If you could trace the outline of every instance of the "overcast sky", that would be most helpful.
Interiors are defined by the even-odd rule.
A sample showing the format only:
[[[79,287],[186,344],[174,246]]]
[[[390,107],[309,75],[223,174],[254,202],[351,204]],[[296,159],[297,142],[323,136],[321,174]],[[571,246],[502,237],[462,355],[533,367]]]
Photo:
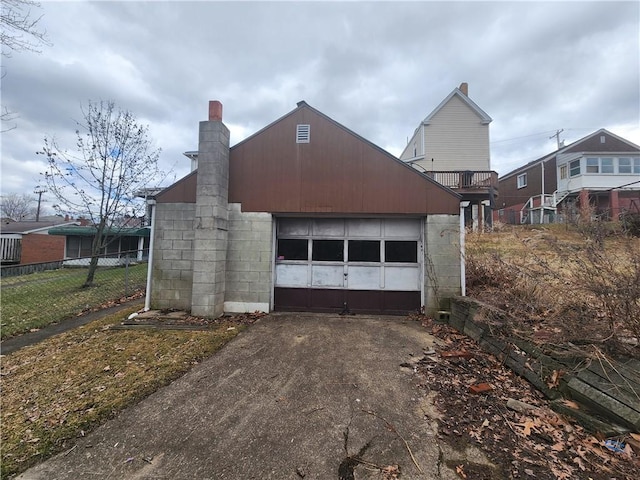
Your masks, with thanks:
[[[43,157],[34,155],[47,135],[72,148],[76,120],[82,120],[80,107],[89,101],[114,100],[119,107],[133,112],[162,149],[161,161],[164,169],[173,169],[175,179],[187,175],[191,163],[181,152],[197,149],[199,121],[208,119],[208,100],[221,100],[233,145],[292,110],[301,99],[353,131],[398,156],[417,125],[461,82],[469,83],[469,97],[494,119],[490,126],[492,168],[502,174],[555,149],[557,140],[548,138],[562,128],[561,138],[570,143],[603,127],[640,145],[640,4],[636,2],[330,2],[115,2],[43,2],[41,25],[53,45],[42,47],[42,53],[21,52],[2,58],[2,106],[17,114],[15,120],[2,126],[2,134],[1,193],[32,193],[43,167]]]

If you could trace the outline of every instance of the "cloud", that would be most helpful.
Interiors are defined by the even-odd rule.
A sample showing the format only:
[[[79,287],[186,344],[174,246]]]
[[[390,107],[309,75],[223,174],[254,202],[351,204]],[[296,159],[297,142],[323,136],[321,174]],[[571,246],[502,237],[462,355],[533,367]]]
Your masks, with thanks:
[[[2,134],[2,193],[31,191],[41,158],[34,155],[48,134],[73,145],[73,133],[87,100],[114,100],[119,107],[133,111],[162,149],[161,163],[179,177],[189,172],[189,162],[181,153],[197,148],[198,122],[207,118],[207,101],[217,99],[224,103],[224,121],[230,127],[233,145],[292,110],[301,99],[372,142],[398,155],[420,121],[462,82],[468,82],[470,97],[491,116],[492,166],[501,174],[555,149],[555,139],[548,138],[558,129],[565,129],[561,137],[571,142],[602,127],[640,144],[640,7],[637,2],[153,2],[46,2],[42,4],[43,23],[53,44],[39,55],[23,52],[3,61],[2,104],[19,115],[16,129]]]

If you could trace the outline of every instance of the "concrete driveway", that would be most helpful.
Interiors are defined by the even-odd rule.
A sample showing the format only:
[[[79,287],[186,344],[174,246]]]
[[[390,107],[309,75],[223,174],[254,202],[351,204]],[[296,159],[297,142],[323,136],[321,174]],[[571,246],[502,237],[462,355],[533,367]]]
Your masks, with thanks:
[[[262,319],[227,345],[219,352],[176,381],[121,414],[78,442],[75,448],[34,467],[19,477],[23,479],[261,479],[370,479],[392,478],[393,468],[387,468],[388,476],[384,477],[384,467],[398,466],[401,479],[451,479],[459,477],[449,468],[436,436],[433,407],[425,393],[429,389],[417,388],[422,377],[401,364],[416,362],[435,340],[417,323],[399,317],[314,315],[308,314],[272,314]]]

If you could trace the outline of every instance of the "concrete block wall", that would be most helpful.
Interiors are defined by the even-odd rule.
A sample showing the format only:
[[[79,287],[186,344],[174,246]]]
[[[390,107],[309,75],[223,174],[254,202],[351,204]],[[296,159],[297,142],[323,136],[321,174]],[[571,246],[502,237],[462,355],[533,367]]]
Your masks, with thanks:
[[[198,167],[194,229],[194,250],[193,287],[191,303],[191,312],[195,315],[210,317],[218,317],[224,313],[224,306],[226,274],[226,264],[228,233],[228,188],[229,166],[229,130],[221,121],[221,104],[217,102],[210,102],[210,120],[200,122]],[[220,110],[216,114],[216,104]]]
[[[270,308],[271,293],[273,277],[272,269],[273,261],[273,216],[267,213],[241,212],[241,204],[229,204],[229,218],[228,245],[226,263],[226,289],[224,307],[225,312],[232,312],[241,313],[259,311],[269,312]]]
[[[179,203],[161,203],[156,205],[152,280],[151,307],[156,309],[173,308],[191,310],[192,289],[195,204]]]
[[[425,222],[424,250],[425,260],[424,266],[425,284],[425,313],[433,314],[439,310],[449,310],[449,298],[461,294],[461,289],[460,220],[459,215],[427,215]]]

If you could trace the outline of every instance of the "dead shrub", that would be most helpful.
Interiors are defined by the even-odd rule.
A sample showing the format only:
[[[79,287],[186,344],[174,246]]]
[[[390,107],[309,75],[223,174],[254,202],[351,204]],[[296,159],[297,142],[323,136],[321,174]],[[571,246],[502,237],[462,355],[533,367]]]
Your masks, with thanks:
[[[640,358],[640,349],[630,346],[640,338],[640,244],[637,239],[623,236],[611,236],[607,226],[592,225],[588,228],[579,228],[572,241],[562,240],[546,232],[532,232],[522,238],[505,235],[511,243],[505,252],[471,244],[467,249],[467,283],[469,294],[509,312],[521,332],[545,329],[552,331],[557,342],[593,343],[600,344],[609,351],[621,349]],[[520,243],[520,249],[514,249],[513,243]]]

